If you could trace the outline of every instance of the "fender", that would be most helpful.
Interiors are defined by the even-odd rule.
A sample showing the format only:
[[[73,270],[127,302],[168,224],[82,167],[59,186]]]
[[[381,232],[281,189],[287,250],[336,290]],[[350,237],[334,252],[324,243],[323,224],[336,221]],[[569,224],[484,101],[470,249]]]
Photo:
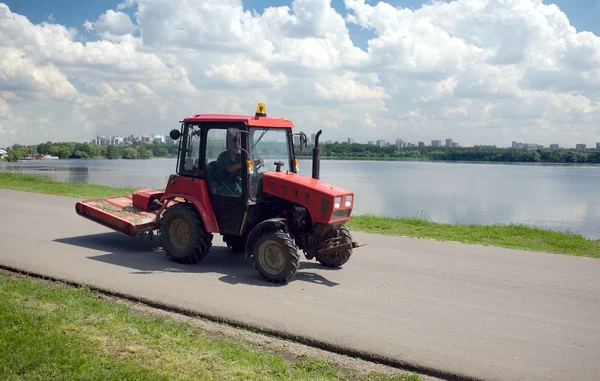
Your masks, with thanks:
[[[166,207],[167,203],[172,200],[176,198],[182,198],[191,203],[192,203],[200,215],[204,224],[205,229],[209,233],[218,233],[219,231],[218,226],[214,212],[208,213],[201,203],[196,199],[185,194],[170,194],[167,196],[163,196],[160,200],[164,205],[162,206]],[[158,214],[159,217],[162,212],[162,207]]]
[[[250,232],[246,241],[245,252],[246,252],[245,256],[249,257],[253,254],[252,252],[253,246],[256,241],[260,235],[267,231],[284,230],[286,233],[289,232],[286,224],[287,220],[284,218],[272,218],[261,222],[254,227]]]

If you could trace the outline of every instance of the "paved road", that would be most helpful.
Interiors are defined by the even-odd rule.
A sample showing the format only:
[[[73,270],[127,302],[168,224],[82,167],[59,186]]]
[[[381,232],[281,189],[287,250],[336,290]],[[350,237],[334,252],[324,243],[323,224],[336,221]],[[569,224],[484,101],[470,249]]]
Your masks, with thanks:
[[[600,380],[600,260],[593,259],[356,233],[355,238],[369,246],[358,249],[349,263],[341,270],[325,270],[315,262],[304,261],[295,281],[285,286],[274,286],[261,280],[248,261],[224,248],[217,235],[213,251],[202,264],[187,266],[171,263],[157,247],[159,242],[126,237],[76,215],[73,199],[0,190],[3,212],[0,216],[0,264],[67,279],[229,318],[250,324],[257,324],[351,348],[376,353],[406,362],[488,380]]]

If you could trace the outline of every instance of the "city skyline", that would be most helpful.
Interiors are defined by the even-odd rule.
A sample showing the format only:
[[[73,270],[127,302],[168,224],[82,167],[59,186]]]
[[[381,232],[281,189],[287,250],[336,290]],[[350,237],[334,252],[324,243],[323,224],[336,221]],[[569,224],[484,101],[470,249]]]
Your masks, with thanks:
[[[510,145],[492,145],[484,144],[462,145],[451,138],[429,140],[429,144],[423,140],[412,142],[407,142],[402,138],[397,138],[392,142],[382,139],[362,141],[358,141],[351,137],[347,137],[346,140],[342,140],[320,139],[320,144],[331,143],[364,144],[382,146],[396,146],[396,148],[420,148],[429,147],[462,148],[487,147],[496,148],[507,148],[533,150],[546,149],[583,149],[581,150],[593,149],[600,150],[600,142],[596,142],[591,144],[583,143],[576,143],[573,147],[563,145],[559,143],[554,143],[547,145],[542,144],[512,141]],[[121,143],[130,143],[136,141],[147,143],[156,142],[174,144],[175,142],[168,134],[149,133],[135,136],[134,134],[122,135],[98,135],[87,141],[75,142],[78,143],[93,143],[101,145],[117,145]],[[315,142],[316,133],[306,134],[309,145]],[[35,144],[24,145],[17,142],[7,146],[0,146],[0,148],[9,148],[15,145],[34,146],[46,142],[39,142]],[[54,142],[51,143],[59,143],[58,141]]]

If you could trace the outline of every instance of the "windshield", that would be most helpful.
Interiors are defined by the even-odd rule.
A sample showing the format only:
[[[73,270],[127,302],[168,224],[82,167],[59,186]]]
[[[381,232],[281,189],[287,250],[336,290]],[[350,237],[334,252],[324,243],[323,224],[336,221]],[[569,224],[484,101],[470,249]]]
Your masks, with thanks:
[[[281,171],[290,170],[290,148],[288,143],[287,132],[285,129],[275,128],[250,128],[250,144],[249,151],[251,160],[254,160],[255,173],[253,177],[253,182],[257,183],[264,172],[276,170],[275,162],[282,162]],[[251,199],[256,199],[256,188],[250,194]],[[261,160],[264,160],[264,164],[259,164]]]
[[[250,153],[253,160],[265,160],[265,164],[258,169],[258,172],[275,171],[276,167],[274,163],[278,161],[283,162],[282,170],[290,170],[290,155],[287,137],[287,131],[283,129],[273,128],[252,128],[250,131]]]

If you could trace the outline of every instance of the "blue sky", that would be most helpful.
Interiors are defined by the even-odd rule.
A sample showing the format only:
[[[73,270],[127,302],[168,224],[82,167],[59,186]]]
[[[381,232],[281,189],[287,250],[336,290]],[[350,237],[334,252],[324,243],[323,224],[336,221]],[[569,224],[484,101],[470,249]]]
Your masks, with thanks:
[[[98,0],[91,2],[86,2],[79,0],[4,0],[13,12],[27,16],[34,24],[49,20],[47,16],[52,15],[55,22],[69,27],[74,27],[85,34],[85,30],[82,26],[85,20],[93,21],[108,9],[115,9],[122,0]],[[579,31],[589,31],[600,37],[600,0],[547,0],[546,4],[556,4],[568,17],[572,25]],[[261,13],[266,7],[276,6],[291,5],[292,0],[243,0],[244,7],[249,10],[255,9]],[[371,33],[363,30],[358,26],[349,23],[348,26],[354,45],[366,50],[366,43],[371,37]],[[416,9],[426,2],[418,0],[385,0],[391,5]],[[332,5],[340,14],[345,15],[346,11],[343,0],[332,0]],[[366,3],[374,5],[379,0],[367,0]],[[133,16],[133,10],[123,10]],[[95,39],[93,35],[88,38]]]

